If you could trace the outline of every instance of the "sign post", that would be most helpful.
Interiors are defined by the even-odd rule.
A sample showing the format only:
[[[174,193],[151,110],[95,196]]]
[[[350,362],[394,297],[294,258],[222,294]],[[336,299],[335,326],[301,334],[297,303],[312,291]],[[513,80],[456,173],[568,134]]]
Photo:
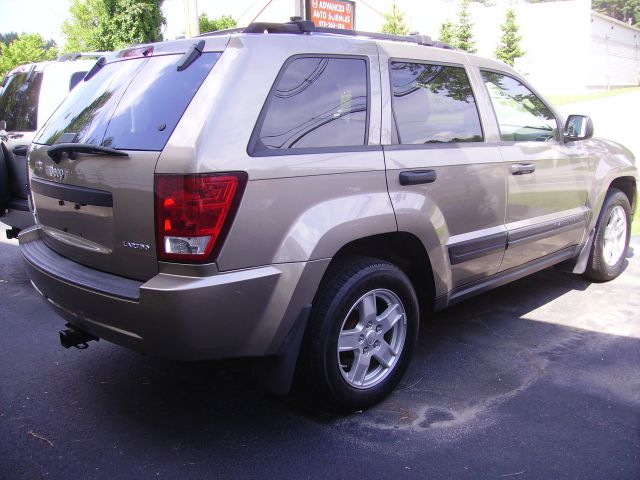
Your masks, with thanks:
[[[355,1],[347,0],[306,0],[306,19],[312,21],[317,27],[343,29],[351,30],[355,29]]]

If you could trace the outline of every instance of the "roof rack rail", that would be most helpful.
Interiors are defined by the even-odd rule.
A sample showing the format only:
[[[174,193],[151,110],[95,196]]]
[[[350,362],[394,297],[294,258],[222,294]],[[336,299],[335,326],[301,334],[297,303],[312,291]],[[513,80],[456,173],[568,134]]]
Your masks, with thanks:
[[[214,36],[222,35],[226,35],[236,33],[243,33],[245,29],[246,28],[243,27],[239,28],[235,28],[220,30],[216,30],[208,32],[202,33],[201,34],[196,36],[197,37]]]
[[[68,53],[62,55],[57,58],[57,61],[63,62],[66,61],[74,61],[80,58],[87,58],[92,57],[97,58],[105,55],[106,52],[74,52]]]
[[[216,31],[204,34],[200,36],[220,35],[234,33],[259,33],[280,34],[278,33],[293,34],[318,33],[348,36],[360,36],[374,39],[407,42],[425,46],[448,49],[454,49],[453,47],[444,42],[432,40],[429,36],[417,34],[413,32],[409,36],[359,31],[318,27],[311,21],[293,17],[291,21],[284,23],[258,22],[252,23],[244,28]]]

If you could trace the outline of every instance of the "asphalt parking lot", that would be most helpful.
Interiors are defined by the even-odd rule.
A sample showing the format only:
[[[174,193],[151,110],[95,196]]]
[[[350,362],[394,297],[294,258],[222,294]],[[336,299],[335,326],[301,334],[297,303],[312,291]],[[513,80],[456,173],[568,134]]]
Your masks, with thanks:
[[[102,341],[83,351],[60,348],[56,335],[62,324],[43,303],[24,274],[17,245],[11,241],[0,243],[0,464],[0,479],[72,478],[129,479],[158,478],[397,478],[640,479],[640,238],[635,237],[624,274],[610,284],[591,284],[578,277],[552,268],[449,309],[422,326],[418,349],[408,374],[396,392],[375,409],[345,417],[312,410],[300,400],[268,397],[252,386],[246,362],[177,363],[145,357]]]

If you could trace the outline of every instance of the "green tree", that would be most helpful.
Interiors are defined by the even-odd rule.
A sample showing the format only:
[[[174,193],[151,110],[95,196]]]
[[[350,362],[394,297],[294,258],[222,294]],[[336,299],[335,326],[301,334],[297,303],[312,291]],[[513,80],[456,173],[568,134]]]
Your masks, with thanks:
[[[406,15],[402,12],[394,1],[392,4],[390,13],[384,13],[384,17],[386,21],[382,28],[382,32],[385,33],[400,35],[406,35],[409,33],[409,29],[405,22],[404,16]]]
[[[167,22],[162,14],[161,7],[163,0],[73,0],[70,8],[71,18],[63,23],[62,30],[68,39],[65,46],[65,51],[101,51],[121,49],[133,44],[154,42],[162,40],[162,28]]]
[[[107,6],[107,13],[109,20],[106,24],[109,37],[113,49],[124,48],[133,44],[163,41],[162,28],[166,22],[161,10],[162,0],[103,0]]]
[[[462,0],[460,3],[460,9],[458,13],[458,19],[457,24],[450,22],[446,22],[441,25],[439,33],[439,39],[457,49],[470,53],[476,53],[475,43],[473,36],[473,24],[468,10],[469,6],[470,0]]]
[[[455,25],[451,22],[446,22],[441,25],[439,33],[439,40],[448,44],[452,46],[456,43],[456,30]]]
[[[598,12],[628,24],[630,20],[632,24],[638,26],[640,23],[640,0],[592,0],[592,9]],[[558,0],[525,0],[529,3],[544,3]]]
[[[475,47],[475,42],[473,38],[473,24],[470,17],[469,8],[470,0],[462,0],[460,6],[458,27],[457,30],[457,43],[455,47],[463,51],[470,53],[474,53],[477,51]]]
[[[200,33],[204,33],[214,31],[230,29],[237,26],[237,22],[232,16],[224,15],[219,18],[209,19],[206,13],[202,13],[199,18]]]
[[[0,34],[0,43],[2,43],[6,46],[9,46],[12,42],[18,38],[19,34],[16,32],[9,32],[4,34]]]
[[[640,24],[640,0],[592,0],[592,8],[600,13],[601,13],[626,23],[630,20],[632,24],[636,25]]]
[[[632,25],[640,26],[640,0],[592,0],[592,9],[598,12],[628,24],[630,20]],[[525,0],[529,3],[544,3],[559,0]]]
[[[47,43],[40,34],[22,34],[8,46],[0,44],[0,75],[3,75],[17,66],[30,63],[55,59],[58,53],[56,46],[46,49]]]
[[[513,66],[516,58],[522,57],[525,53],[520,47],[520,43],[522,36],[518,35],[519,27],[516,23],[514,10],[508,9],[506,13],[505,23],[501,25],[502,35],[500,42],[495,52],[495,55],[497,59],[501,60],[509,65]]]
[[[65,51],[69,52],[74,51],[99,51],[110,50],[107,39],[104,32],[102,23],[107,17],[107,13],[105,3],[101,0],[73,0],[69,10],[70,14],[70,19],[62,23],[62,31],[66,37]]]

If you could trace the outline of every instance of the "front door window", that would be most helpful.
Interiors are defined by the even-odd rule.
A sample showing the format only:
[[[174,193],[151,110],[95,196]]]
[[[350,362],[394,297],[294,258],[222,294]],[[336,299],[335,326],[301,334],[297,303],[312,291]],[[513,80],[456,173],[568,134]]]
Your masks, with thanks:
[[[550,110],[538,97],[519,81],[511,77],[491,71],[482,71],[482,77],[491,98],[499,126],[502,141],[549,141],[558,139],[558,129],[556,119]]]

